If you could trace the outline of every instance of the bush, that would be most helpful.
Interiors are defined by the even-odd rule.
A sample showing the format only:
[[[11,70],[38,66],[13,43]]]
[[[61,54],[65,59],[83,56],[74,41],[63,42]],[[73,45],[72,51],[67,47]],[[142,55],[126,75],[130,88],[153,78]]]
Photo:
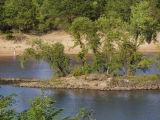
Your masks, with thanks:
[[[70,72],[70,60],[68,55],[66,53],[65,55],[64,49],[64,45],[60,43],[48,44],[43,43],[41,40],[37,40],[33,42],[32,47],[33,48],[28,48],[26,49],[21,57],[21,65],[23,68],[28,59],[34,58],[38,60],[41,59],[49,63],[51,68],[57,73],[55,74],[59,76],[63,76],[63,77],[69,74]]]
[[[11,34],[13,33],[8,33],[6,36],[7,41],[8,40],[12,40],[15,39],[15,35]]]
[[[83,66],[75,66],[73,69],[73,73],[72,71],[73,76],[81,76],[79,75],[89,74],[93,72],[93,68],[91,64],[86,64]]]
[[[67,120],[94,120],[93,117],[93,111],[84,109],[82,109],[74,116],[68,116],[64,118],[61,116],[63,113],[63,109],[59,109],[55,107],[54,106],[54,101],[49,96],[45,96],[43,93],[40,97],[37,97],[30,101],[31,106],[24,111],[19,113],[15,111],[16,110],[9,108],[16,102],[13,98],[14,95],[7,96],[5,97],[1,95],[0,96],[0,120],[60,120],[58,119]]]
[[[73,69],[73,73],[72,71],[73,76],[77,76],[84,75],[85,74],[81,66],[75,66]]]
[[[12,107],[15,102],[15,99],[14,101],[13,96],[16,96],[13,94],[5,97],[1,95],[0,96],[0,120],[14,120],[16,113],[14,109],[10,109],[11,105]]]

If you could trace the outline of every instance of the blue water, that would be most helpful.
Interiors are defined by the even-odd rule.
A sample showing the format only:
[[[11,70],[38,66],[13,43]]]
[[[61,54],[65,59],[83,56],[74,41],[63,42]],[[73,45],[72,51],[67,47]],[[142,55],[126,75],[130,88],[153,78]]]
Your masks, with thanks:
[[[5,78],[34,78],[45,79],[49,79],[53,77],[54,75],[54,71],[50,69],[49,65],[45,62],[44,61],[40,61],[32,60],[28,61],[24,69],[20,66],[20,62],[19,58],[7,57],[0,57],[0,77]],[[136,71],[136,75],[154,74],[156,74],[160,73],[160,69],[157,68],[156,65],[152,65],[146,72],[141,71],[143,70],[138,70]],[[73,64],[77,64],[74,62],[73,60]]]
[[[55,106],[59,108],[65,108],[63,116],[71,115],[75,115],[78,110],[83,107],[94,110],[96,114],[94,115],[97,120],[160,120],[160,91],[134,91],[130,92],[122,91],[109,91],[101,92],[103,91],[80,90],[62,90],[50,89],[45,91],[46,94],[52,96],[53,100],[56,100]],[[38,62],[34,60],[29,61],[24,69],[20,68],[19,60],[11,57],[0,57],[0,77],[14,78],[19,77],[26,78],[30,78],[49,79],[54,76],[54,71],[52,71],[47,63],[43,61]],[[16,87],[9,85],[1,85],[0,89],[0,93],[6,96],[12,93],[17,93],[15,94],[19,95],[14,98],[18,101],[14,107],[18,111],[22,111],[26,109],[29,105],[28,101],[41,94],[41,89],[31,88],[26,88]],[[136,73],[136,75],[160,73],[160,70],[154,65],[145,73],[139,69]]]
[[[160,120],[160,91],[134,91],[130,92],[122,91],[124,92],[114,91],[106,91],[104,92],[100,91],[78,90],[45,90],[45,94],[52,96],[53,100],[56,100],[55,106],[59,108],[65,108],[65,110],[63,116],[74,115],[77,113],[80,108],[86,108],[94,110],[96,114],[94,115],[97,120]],[[4,95],[8,95],[14,92],[18,95],[16,98],[17,102],[16,106],[13,107],[18,111],[22,111],[26,109],[29,105],[28,100],[32,99],[36,96],[38,96],[42,93],[40,89],[30,88],[23,88],[15,87],[8,85],[2,85],[0,89],[0,93]]]
[[[9,57],[0,57],[0,77],[5,78],[35,78],[44,79],[48,79],[53,78],[51,77],[55,75],[54,74],[53,70],[51,70],[49,66],[46,62],[42,61],[30,60],[28,61],[24,68],[23,69],[20,65],[20,61],[19,58],[15,59],[17,58]]]

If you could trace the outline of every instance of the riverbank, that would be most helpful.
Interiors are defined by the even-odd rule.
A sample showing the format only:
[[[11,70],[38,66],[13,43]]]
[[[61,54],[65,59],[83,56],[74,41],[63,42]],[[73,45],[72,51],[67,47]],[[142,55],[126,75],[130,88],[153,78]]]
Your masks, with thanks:
[[[36,35],[32,35],[22,34],[16,36],[18,37],[16,41],[14,40],[7,40],[5,39],[5,35],[0,35],[0,44],[1,42],[0,51],[0,56],[13,56],[14,48],[16,49],[16,55],[21,55],[26,48],[30,47],[29,42],[36,39],[42,39],[44,42],[49,43],[53,43],[58,42],[62,43],[65,47],[65,52],[68,54],[77,54],[80,50],[80,48],[78,47],[73,48],[74,44],[73,40],[72,42],[72,37],[67,33],[63,31],[54,31],[54,32],[47,34],[42,35],[40,36]],[[148,45],[147,43],[141,46],[140,47],[139,51],[145,53],[160,53],[160,48],[157,47],[157,44],[153,43],[152,43]],[[158,43],[160,40],[160,34],[158,34],[157,39]]]
[[[160,90],[160,75],[154,75],[136,76],[119,76],[113,77],[108,75],[102,74],[88,74],[90,75],[74,76],[70,76],[58,78],[56,78],[52,80],[34,80],[36,79],[25,80],[15,79],[15,83],[14,84],[13,80],[14,79],[10,80],[13,85],[21,87],[38,88],[44,88],[63,89],[79,89],[98,90],[108,91],[115,90],[121,91],[123,90],[127,91],[132,90]],[[6,81],[1,79],[0,81],[3,82],[5,82]],[[8,81],[9,82],[9,78]]]

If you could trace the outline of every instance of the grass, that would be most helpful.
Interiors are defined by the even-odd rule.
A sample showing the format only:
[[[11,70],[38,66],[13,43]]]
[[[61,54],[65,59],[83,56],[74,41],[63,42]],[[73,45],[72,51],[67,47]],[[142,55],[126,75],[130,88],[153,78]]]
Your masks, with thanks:
[[[160,80],[160,74],[155,74],[153,75],[147,75],[133,76],[117,76],[113,78],[116,80],[122,80],[126,79],[130,80],[134,80],[138,82],[147,82],[156,80]]]
[[[157,80],[160,80],[160,74],[155,74],[153,75],[144,75],[132,77],[134,78],[132,79],[138,82],[149,82]]]
[[[56,79],[52,79],[47,81],[50,82],[58,84],[62,84],[64,82],[61,80]]]

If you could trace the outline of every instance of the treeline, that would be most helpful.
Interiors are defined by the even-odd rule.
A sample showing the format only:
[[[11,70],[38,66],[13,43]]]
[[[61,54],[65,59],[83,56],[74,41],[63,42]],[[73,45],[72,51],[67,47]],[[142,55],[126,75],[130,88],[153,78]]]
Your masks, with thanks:
[[[67,26],[71,24],[76,17],[81,17],[79,16],[87,17],[93,20],[97,19],[97,18],[103,14],[105,10],[106,2],[105,0],[1,0],[0,3],[0,13],[1,11],[0,18],[0,30],[2,31],[15,30],[25,32],[36,32],[41,33],[57,29],[67,29]]]
[[[86,17],[93,21],[97,20],[98,19],[103,16],[108,17],[108,16],[119,17],[125,22],[129,23],[131,22],[130,17],[131,19],[131,7],[140,2],[144,0],[1,0],[0,3],[0,29],[2,32],[6,32],[14,30],[23,32],[38,33],[42,33],[58,29],[68,29],[71,24],[74,20],[75,18],[80,17]],[[152,10],[152,15],[156,20],[160,21],[160,1],[158,0],[148,0],[150,7]]]
[[[146,56],[138,51],[139,47],[145,43],[151,43],[152,41],[156,41],[158,33],[160,29],[160,8],[158,0],[146,1],[148,0],[143,1],[121,0],[122,1],[116,0],[104,1],[103,5],[100,1],[96,1],[89,3],[84,1],[84,4],[79,4],[83,9],[78,8],[79,2],[77,1],[72,1],[73,3],[68,3],[67,4],[68,0],[64,1],[60,1],[55,3],[63,2],[55,9],[60,11],[56,13],[61,13],[64,25],[67,26],[68,32],[72,35],[74,43],[74,47],[78,46],[82,49],[80,51],[77,55],[77,61],[82,63],[81,67],[70,64],[70,60],[68,56],[64,53],[64,46],[59,43],[53,44],[46,44],[41,41],[37,41],[33,43],[32,48],[26,49],[22,58],[22,63],[25,63],[26,59],[33,57],[37,59],[42,59],[48,62],[52,68],[56,71],[59,76],[65,76],[69,74],[78,75],[88,74],[94,72],[112,74],[116,74],[121,71],[125,75],[135,75],[137,68],[146,71],[154,62],[158,67],[159,62],[156,56],[152,58]],[[87,56],[89,52],[93,55],[93,59],[89,64],[87,61]],[[87,8],[84,13],[79,11],[75,12],[77,10],[82,10],[85,8]],[[88,6],[90,5],[94,5],[94,7]],[[74,3],[77,3],[75,6],[74,7]],[[64,3],[67,3],[64,7]],[[59,9],[61,8],[67,8],[65,9]],[[70,8],[76,8],[72,10]]]

